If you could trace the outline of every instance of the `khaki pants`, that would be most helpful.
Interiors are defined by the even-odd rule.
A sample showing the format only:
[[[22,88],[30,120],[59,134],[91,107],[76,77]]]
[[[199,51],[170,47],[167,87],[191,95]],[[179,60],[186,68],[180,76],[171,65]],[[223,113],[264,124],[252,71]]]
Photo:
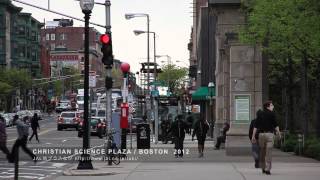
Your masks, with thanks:
[[[274,134],[272,133],[260,133],[259,136],[260,155],[260,166],[263,170],[268,171],[272,170],[271,169],[272,163],[272,153]]]

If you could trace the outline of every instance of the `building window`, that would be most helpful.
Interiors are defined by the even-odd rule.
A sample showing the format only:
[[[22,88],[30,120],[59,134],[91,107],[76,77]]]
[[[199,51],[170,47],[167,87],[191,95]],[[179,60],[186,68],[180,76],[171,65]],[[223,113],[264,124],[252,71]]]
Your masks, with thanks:
[[[19,26],[18,29],[18,35],[25,35],[25,27],[23,26]]]
[[[36,50],[34,49],[31,54],[32,60],[32,61],[36,61],[37,59]]]
[[[50,39],[50,35],[48,34],[46,34],[46,40],[49,41]]]
[[[35,31],[32,31],[31,33],[31,37],[33,41],[37,41],[37,36]]]
[[[31,50],[29,46],[27,49],[26,47],[27,53],[27,58],[30,59],[31,55]]]
[[[5,20],[4,15],[0,14],[0,24],[4,24]],[[0,28],[6,28],[4,27],[0,26],[2,27]]]
[[[21,57],[26,57],[26,47],[22,45],[20,46],[19,46],[18,50],[19,54],[19,58],[20,57],[23,58]]]
[[[60,35],[60,40],[67,40],[67,35],[63,33],[61,34]]]
[[[51,50],[55,50],[55,44],[51,44],[50,47]]]
[[[54,42],[55,38],[55,34],[51,34],[51,40],[53,40]]]
[[[2,38],[0,38],[0,52],[1,52],[5,51],[4,47],[5,49],[4,44],[4,39]]]

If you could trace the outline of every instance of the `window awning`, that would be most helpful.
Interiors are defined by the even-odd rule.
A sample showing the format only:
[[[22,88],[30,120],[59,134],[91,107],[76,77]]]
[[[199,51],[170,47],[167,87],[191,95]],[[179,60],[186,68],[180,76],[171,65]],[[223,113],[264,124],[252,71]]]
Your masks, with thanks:
[[[205,100],[210,100],[210,96],[215,96],[215,88],[212,89],[212,93],[211,94],[208,87],[206,87],[202,86],[204,87],[199,87],[192,95],[192,100],[196,101]]]

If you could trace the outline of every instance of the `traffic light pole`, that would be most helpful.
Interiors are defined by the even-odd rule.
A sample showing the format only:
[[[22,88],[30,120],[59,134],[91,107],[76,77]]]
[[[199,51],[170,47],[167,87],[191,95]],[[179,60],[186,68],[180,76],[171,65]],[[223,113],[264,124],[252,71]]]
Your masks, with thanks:
[[[108,134],[111,130],[112,114],[112,88],[106,88],[106,114],[107,128],[107,132]],[[110,7],[111,5],[110,0],[105,0],[106,21],[106,33],[110,33],[111,35],[111,26]],[[105,66],[106,70],[106,79],[112,79],[112,63],[111,65],[107,65]],[[110,164],[108,163],[108,165],[112,165]]]

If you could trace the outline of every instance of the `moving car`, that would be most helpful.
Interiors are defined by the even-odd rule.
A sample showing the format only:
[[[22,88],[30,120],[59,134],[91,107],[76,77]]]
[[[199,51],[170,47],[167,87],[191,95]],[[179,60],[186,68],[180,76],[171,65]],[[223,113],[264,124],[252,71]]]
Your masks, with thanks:
[[[68,102],[62,102],[58,103],[57,107],[55,109],[56,112],[59,113],[63,112],[64,111],[68,111],[72,108],[71,107]]]
[[[67,112],[62,112],[59,117],[58,115],[57,126],[57,130],[60,131],[67,128],[76,128],[74,129],[78,130],[79,123],[82,121],[83,117],[83,112],[77,111],[65,111]]]
[[[91,120],[90,127],[90,131],[92,135],[96,135],[100,138],[104,138],[103,137],[106,133],[106,124],[104,120],[97,117],[92,117]],[[78,133],[78,137],[82,137],[83,133],[83,122],[82,120],[79,124]]]

